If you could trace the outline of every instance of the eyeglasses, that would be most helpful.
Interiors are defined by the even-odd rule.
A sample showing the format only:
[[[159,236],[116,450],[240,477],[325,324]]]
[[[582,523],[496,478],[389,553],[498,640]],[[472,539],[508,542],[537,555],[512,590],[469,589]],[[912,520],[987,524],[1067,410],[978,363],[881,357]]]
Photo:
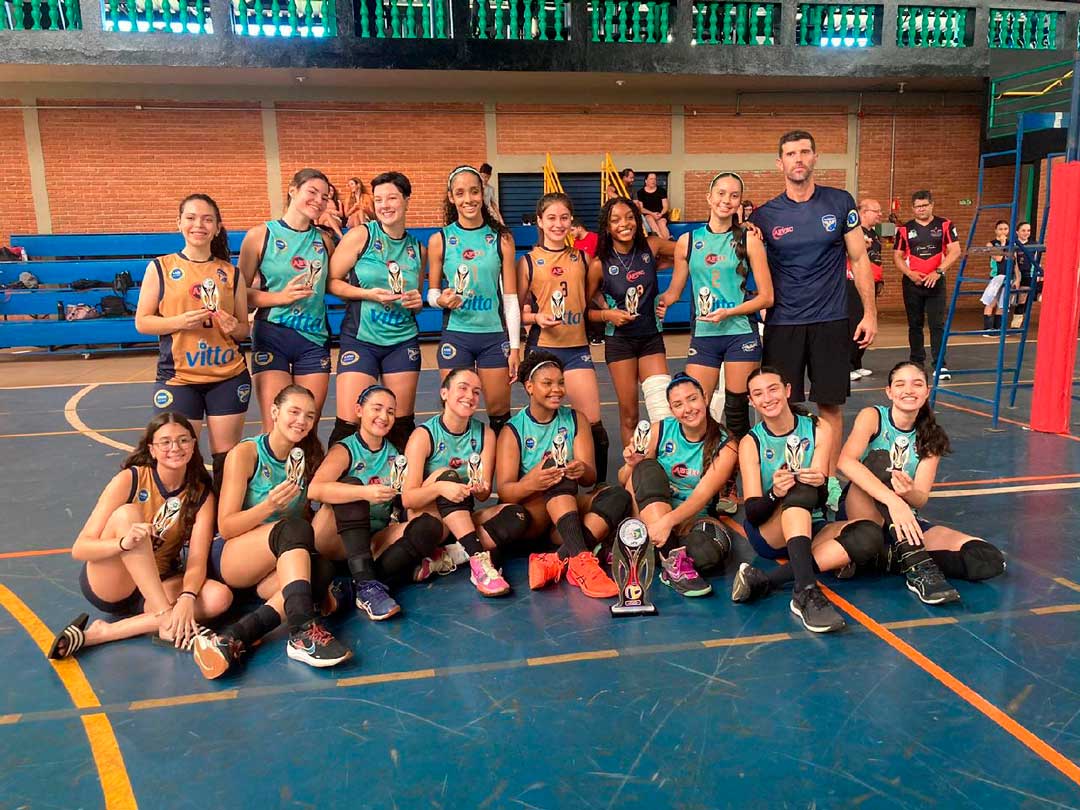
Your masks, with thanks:
[[[165,451],[175,446],[177,449],[185,450],[189,448],[193,445],[194,441],[190,436],[183,436],[175,439],[165,439],[153,442],[153,446],[160,450]]]

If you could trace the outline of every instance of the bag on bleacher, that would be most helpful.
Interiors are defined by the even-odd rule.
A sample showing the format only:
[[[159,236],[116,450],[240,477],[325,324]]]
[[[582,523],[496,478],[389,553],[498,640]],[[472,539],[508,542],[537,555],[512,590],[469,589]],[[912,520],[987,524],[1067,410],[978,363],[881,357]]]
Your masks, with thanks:
[[[103,280],[91,279],[78,279],[70,283],[71,288],[76,291],[99,288],[109,288],[111,285],[107,282]]]
[[[124,298],[117,295],[107,295],[102,297],[100,302],[101,314],[105,317],[125,317],[131,314]]]
[[[65,321],[72,321],[97,318],[101,315],[98,309],[87,304],[68,304],[65,308]]]
[[[124,297],[130,288],[135,286],[132,276],[128,271],[122,271],[114,276],[112,287],[117,296]]]

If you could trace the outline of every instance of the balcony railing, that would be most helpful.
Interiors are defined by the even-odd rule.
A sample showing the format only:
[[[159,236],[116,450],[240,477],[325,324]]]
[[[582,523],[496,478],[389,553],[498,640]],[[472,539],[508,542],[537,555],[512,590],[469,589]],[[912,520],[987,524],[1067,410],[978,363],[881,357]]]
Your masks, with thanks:
[[[0,30],[56,31],[82,28],[82,24],[78,0],[5,0],[0,7]]]
[[[884,8],[880,5],[867,5],[804,3],[798,7],[796,19],[797,45],[836,48],[863,48],[881,45],[881,20]]]
[[[903,48],[959,48],[970,47],[973,43],[973,35],[975,8],[967,8],[925,6],[899,6],[897,10],[897,46]]]
[[[232,0],[233,31],[237,34],[243,36],[289,37],[333,37],[337,35],[336,4],[330,0],[255,0]]]
[[[564,0],[471,0],[473,26],[472,32],[473,38],[487,40],[552,41],[564,41],[569,39],[569,24],[570,4]]]
[[[663,43],[671,40],[675,9],[674,4],[665,0],[641,2],[616,2],[612,0],[592,0],[590,7],[592,34],[592,41],[597,42]]]
[[[200,34],[213,32],[210,10],[210,0],[103,0],[103,29],[108,32]]]
[[[448,0],[355,0],[356,20],[356,33],[360,38],[387,39],[448,39],[453,35]]]
[[[701,0],[693,4],[693,44],[726,45],[774,45],[779,31],[781,13],[779,4],[767,2],[708,2]]]
[[[1033,10],[992,8],[989,12],[988,44],[992,48],[1007,49],[1052,50],[1057,48],[1057,28],[1060,11],[1037,11]]]

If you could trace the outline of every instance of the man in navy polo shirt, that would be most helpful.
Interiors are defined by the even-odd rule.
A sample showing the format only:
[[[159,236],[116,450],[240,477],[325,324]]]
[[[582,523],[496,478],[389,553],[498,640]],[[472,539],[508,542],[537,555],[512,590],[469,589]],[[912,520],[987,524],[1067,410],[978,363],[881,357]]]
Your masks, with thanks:
[[[804,375],[811,379],[810,399],[818,404],[820,418],[831,427],[834,439],[830,462],[829,507],[835,509],[841,491],[834,473],[843,439],[842,407],[850,393],[849,345],[852,339],[848,324],[847,289],[847,267],[848,261],[865,313],[855,329],[854,340],[862,347],[870,345],[878,329],[873,277],[855,201],[846,190],[817,185],[812,176],[817,157],[815,140],[809,132],[796,130],[780,136],[777,165],[785,177],[785,192],[756,209],[750,220],[762,230],[774,287],[774,305],[766,313],[762,364],[777,368],[792,386],[792,402],[805,401]]]

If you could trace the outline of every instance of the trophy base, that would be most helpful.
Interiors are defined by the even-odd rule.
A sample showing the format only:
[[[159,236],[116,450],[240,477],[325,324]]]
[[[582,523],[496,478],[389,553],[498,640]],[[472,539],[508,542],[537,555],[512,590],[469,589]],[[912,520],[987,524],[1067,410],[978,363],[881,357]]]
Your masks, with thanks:
[[[614,605],[610,606],[610,611],[613,617],[626,617],[631,616],[654,615],[658,612],[654,604],[644,604],[642,605]]]

